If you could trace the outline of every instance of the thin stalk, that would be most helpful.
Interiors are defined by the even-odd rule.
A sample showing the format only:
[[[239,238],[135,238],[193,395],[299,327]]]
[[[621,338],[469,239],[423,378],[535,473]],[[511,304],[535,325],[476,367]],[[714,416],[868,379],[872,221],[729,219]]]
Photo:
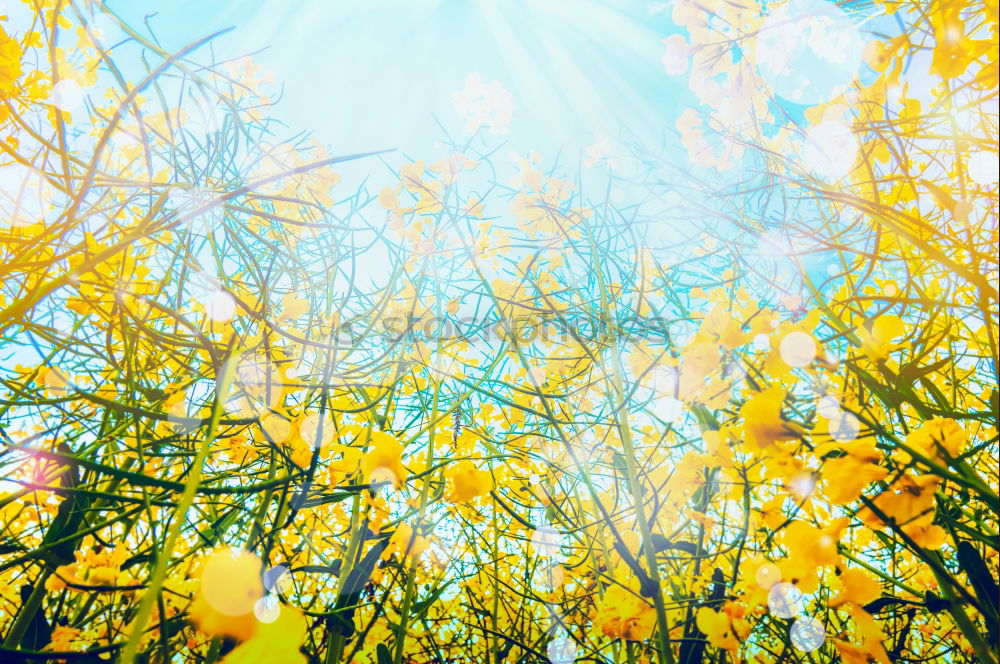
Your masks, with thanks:
[[[39,576],[30,596],[22,607],[14,623],[4,639],[3,648],[17,649],[29,625],[40,607],[46,593],[45,583],[52,573],[52,569],[45,569]]]
[[[648,575],[654,586],[653,599],[657,620],[658,662],[662,664],[673,664],[674,660],[669,641],[669,630],[657,562],[649,525],[644,512],[643,503],[636,465],[636,455],[632,440],[619,362],[617,342],[614,347],[615,355],[612,361],[612,383],[616,400],[615,418],[622,442],[625,468],[634,511],[639,528],[642,548]]]
[[[141,600],[127,641],[119,661],[123,664],[133,664],[136,660],[142,634],[149,619],[166,577],[170,558],[187,520],[187,514],[193,503],[202,474],[202,469],[211,446],[223,407],[224,399],[231,382],[235,362],[231,359],[223,364],[223,372],[219,381],[208,429],[201,442],[169,529],[166,541],[160,553],[146,592]]]
[[[410,608],[413,600],[417,567],[417,555],[412,555],[409,563],[405,592],[400,612],[400,619],[395,643],[393,660],[394,664],[401,664],[402,660]],[[436,383],[432,403],[431,420],[432,424],[429,430],[429,438],[426,467],[427,471],[433,467],[434,451],[434,436],[441,383],[439,379]],[[417,523],[419,528],[422,523],[426,509],[431,481],[431,477],[429,473],[424,482],[421,491],[418,518]],[[413,537],[413,542],[419,535],[415,527]]]

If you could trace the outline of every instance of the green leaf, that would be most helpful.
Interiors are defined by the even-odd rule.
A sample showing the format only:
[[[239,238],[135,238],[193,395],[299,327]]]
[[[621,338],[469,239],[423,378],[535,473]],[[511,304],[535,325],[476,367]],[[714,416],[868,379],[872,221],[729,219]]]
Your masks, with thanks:
[[[368,582],[377,563],[388,544],[388,539],[386,538],[375,543],[356,566],[351,569],[346,578],[342,593],[337,603],[338,608],[354,604]]]
[[[70,490],[58,507],[57,512],[45,534],[42,541],[43,546],[71,536],[79,530],[84,521],[85,512],[89,509],[92,498],[89,494],[79,494],[73,491],[79,483],[79,465],[72,461],[67,461],[65,469],[61,476],[60,482],[62,486]],[[82,538],[77,537],[61,543],[45,552],[49,564],[60,565],[72,563],[75,559],[75,552]],[[58,445],[59,452],[71,458],[73,453],[63,442]]]
[[[388,538],[383,538],[374,544],[356,566],[349,571],[339,596],[334,607],[334,614],[331,619],[330,626],[331,631],[338,632],[349,638],[354,632],[354,625],[353,618],[356,607],[365,586],[368,582],[375,567],[388,544]]]
[[[387,646],[383,643],[378,643],[376,646],[377,664],[393,664],[392,656]]]
[[[672,542],[662,535],[654,532],[651,536],[651,541],[654,551],[661,552],[668,550],[679,550],[693,555],[697,552],[697,548],[695,544],[686,541]]]
[[[1000,600],[1000,588],[978,550],[969,542],[963,540],[957,544],[957,556],[960,567],[965,573],[976,595],[984,609],[983,615],[992,636],[998,631],[997,617]]]
[[[898,374],[898,379],[901,384],[910,384],[927,375],[936,371],[954,359],[950,357],[945,357],[926,366],[918,366],[918,362],[912,362],[902,367]]]
[[[43,650],[51,641],[52,629],[46,618],[41,606],[45,596],[44,588],[39,589],[37,597],[32,598],[34,588],[30,585],[23,585],[20,590],[22,610],[30,612],[30,618],[19,644],[22,649],[31,650]]]
[[[443,592],[451,584],[448,582],[436,587],[432,593],[427,597],[415,603],[414,602],[413,611],[416,616],[420,617],[432,606],[434,602],[438,600]]]

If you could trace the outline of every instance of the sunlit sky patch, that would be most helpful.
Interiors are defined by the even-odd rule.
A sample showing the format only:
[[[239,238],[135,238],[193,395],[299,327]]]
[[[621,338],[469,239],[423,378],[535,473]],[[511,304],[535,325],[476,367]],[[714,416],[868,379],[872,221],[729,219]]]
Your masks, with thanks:
[[[471,73],[510,92],[514,106],[512,122],[497,137],[517,149],[577,156],[603,137],[650,140],[670,126],[686,94],[684,86],[665,75],[661,59],[671,26],[669,16],[650,12],[648,3],[633,0],[564,2],[552,0],[470,1],[434,0],[333,3],[318,0],[290,3],[279,0],[204,3],[193,0],[165,3],[142,0],[110,5],[127,20],[140,26],[145,17],[163,44],[176,47],[217,30],[238,26],[215,43],[215,55],[220,58],[250,53],[282,84],[282,102],[276,114],[294,128],[308,128],[340,153],[393,147],[412,155],[426,154],[444,135],[441,127],[460,142],[463,124],[453,104],[453,95],[463,90]]]
[[[478,138],[508,156],[535,153],[543,170],[557,162],[569,179],[592,177],[582,196],[603,195],[607,167],[621,167],[632,147],[675,168],[675,176],[692,167],[679,145],[677,122],[685,108],[699,105],[698,87],[707,82],[685,75],[684,30],[674,24],[670,5],[639,0],[468,0],[436,0],[349,2],[258,0],[197,1],[114,0],[106,5],[135,29],[154,38],[168,52],[211,34],[230,29],[198,52],[219,62],[249,54],[272,76],[268,85],[276,106],[267,112],[287,125],[288,133],[311,132],[335,154],[395,149],[388,162],[396,168],[409,158],[433,160],[448,154],[442,142],[465,143],[472,129],[484,127]],[[886,20],[852,14],[825,0],[794,0],[772,14],[761,29],[765,35],[754,54],[733,54],[758,60],[758,71],[794,121],[808,105],[827,100],[848,85],[855,74],[870,75],[859,56],[869,31]],[[607,195],[644,225],[642,242],[655,250],[674,246],[708,220],[691,217],[686,228],[668,214],[690,196],[683,189],[657,186],[653,200],[641,180],[625,178]],[[814,127],[803,141],[802,156],[819,177],[835,182],[847,169],[855,146],[840,150],[849,132],[834,122]],[[208,279],[190,295],[224,320],[231,306],[212,286],[210,243],[190,241],[191,259]],[[374,192],[394,178],[390,170],[369,159],[344,165],[345,190],[364,180]],[[385,279],[384,258],[375,246],[355,279]],[[821,280],[828,265],[816,255],[796,258]],[[80,90],[59,90],[57,102],[74,107],[83,96]],[[190,106],[194,120],[212,132],[212,112]],[[930,87],[917,66],[904,82],[926,92]],[[200,237],[217,222],[201,219],[192,227]],[[795,266],[783,256],[770,257],[789,275]],[[97,28],[117,29],[112,22],[96,19]],[[792,286],[780,273],[775,282],[792,291]],[[572,173],[581,164],[598,175]],[[503,159],[514,172],[517,160]]]

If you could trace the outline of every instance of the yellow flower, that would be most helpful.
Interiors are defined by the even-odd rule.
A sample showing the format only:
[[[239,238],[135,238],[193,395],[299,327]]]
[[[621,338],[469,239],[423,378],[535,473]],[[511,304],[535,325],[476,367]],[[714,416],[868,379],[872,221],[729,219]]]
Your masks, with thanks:
[[[942,480],[938,477],[933,475],[924,475],[914,478],[908,475],[902,475],[889,490],[882,493],[873,500],[875,507],[888,518],[892,519],[896,526],[923,548],[937,549],[944,544],[945,532],[941,527],[932,523],[935,513],[935,493]],[[865,524],[874,529],[883,529],[886,524],[875,512],[866,507],[859,510],[858,515]]]
[[[445,496],[446,500],[453,503],[462,503],[469,502],[480,496],[486,495],[493,489],[493,480],[489,471],[479,470],[471,460],[466,459],[458,462],[444,472],[448,480],[448,491]]]
[[[861,342],[861,347],[865,354],[873,361],[878,361],[888,359],[890,353],[898,347],[892,340],[904,334],[903,320],[897,315],[884,315],[876,319],[872,324],[870,330],[862,327],[857,330],[857,335]]]
[[[72,379],[66,372],[58,368],[46,367],[40,367],[36,380],[44,386],[45,393],[49,396],[55,397],[64,396],[71,391]]]
[[[57,626],[52,631],[51,640],[46,649],[58,652],[65,652],[78,650],[80,645],[84,645],[81,639],[81,634],[79,629],[66,626]]]
[[[305,638],[307,630],[307,623],[301,612],[289,606],[280,606],[279,614],[272,622],[264,622],[256,621],[256,628],[253,635],[234,649],[222,660],[222,664],[304,664],[307,660],[298,650]]]
[[[281,304],[282,310],[282,319],[294,320],[299,318],[309,310],[310,306],[308,301],[298,297],[292,292],[283,297]]]
[[[403,445],[388,433],[373,430],[370,434],[371,447],[362,459],[361,466],[365,482],[374,483],[392,482],[395,488],[399,488],[405,483],[408,473],[401,460],[403,449]]]
[[[254,633],[255,623],[253,612],[254,603],[263,596],[263,586],[260,576],[261,562],[254,554],[226,549],[214,553],[205,563],[201,570],[199,590],[189,610],[189,615],[199,630],[211,636],[228,636],[242,640],[250,638]]]
[[[50,591],[59,591],[67,588],[67,584],[82,585],[87,585],[85,581],[79,577],[79,563],[72,563],[70,564],[58,566],[53,574],[45,581],[45,587]]]
[[[746,344],[752,339],[752,335],[742,330],[743,325],[740,321],[733,318],[728,307],[717,304],[705,317],[699,329],[699,334],[708,337],[714,337],[725,349],[730,350]]]
[[[710,643],[715,646],[724,649],[734,648],[738,646],[733,635],[730,630],[730,622],[728,616],[722,612],[718,612],[707,607],[702,607],[697,611],[696,620],[698,629],[705,634]]]
[[[252,612],[237,616],[228,616],[218,612],[207,602],[203,594],[198,593],[188,610],[190,619],[200,631],[210,636],[223,636],[243,640],[250,638],[254,634],[255,622]]]
[[[92,549],[83,556],[83,562],[89,569],[86,578],[86,585],[104,585],[108,586],[119,585],[120,568],[129,556],[128,550],[122,546],[117,546],[112,548]]]
[[[966,35],[966,26],[960,14],[961,6],[957,3],[942,3],[938,10],[929,12],[929,18],[935,34],[935,42],[930,70],[931,74],[947,79],[955,78],[963,73],[977,57],[976,44]]]
[[[289,440],[293,431],[291,422],[286,418],[269,410],[261,416],[258,423],[260,427],[270,441],[276,444],[282,444]]]
[[[869,648],[860,647],[840,639],[834,639],[833,642],[835,647],[840,655],[843,664],[870,664],[873,660],[868,656],[871,654]]]
[[[745,617],[743,608],[728,601],[723,607],[723,611],[716,611],[704,606],[699,609],[696,615],[696,623],[699,630],[705,634],[709,642],[715,647],[729,651],[732,655],[732,659],[737,660],[736,653],[740,646],[740,639],[744,638],[749,634],[750,626]]]
[[[718,344],[705,341],[697,341],[689,346],[684,350],[678,385],[678,398],[685,400],[690,398],[700,389],[704,386],[705,379],[712,372],[720,368],[722,354]]]
[[[744,423],[744,435],[748,443],[762,450],[778,441],[794,439],[798,436],[794,425],[782,419],[781,414],[782,405],[785,394],[783,389],[779,386],[774,386],[752,395],[740,409],[740,415]]]
[[[864,569],[856,568],[851,568],[844,571],[839,577],[842,588],[841,592],[831,600],[830,605],[835,607],[848,602],[858,605],[865,605],[879,597],[882,593],[882,588],[878,579]]]
[[[656,619],[655,609],[633,590],[617,585],[607,589],[595,618],[595,624],[599,625],[603,634],[608,637],[630,641],[641,641],[649,638],[653,631]]]
[[[933,550],[940,549],[946,541],[947,533],[942,527],[935,524],[930,523],[930,518],[912,524],[904,529],[907,534],[918,545],[924,548]]]
[[[942,464],[946,463],[945,455],[953,459],[960,456],[968,441],[968,436],[964,429],[951,418],[934,418],[923,423],[920,428],[913,431],[906,437],[906,441],[909,446],[928,457],[933,459]]]
[[[9,37],[4,30],[0,27],[0,90],[5,96],[14,92],[17,79],[22,75],[21,58],[22,54],[21,49],[17,41]]]
[[[819,581],[818,572],[820,568],[837,564],[840,560],[837,545],[841,534],[850,521],[841,517],[822,529],[802,521],[795,521],[788,525],[784,532],[784,544],[788,551],[788,558],[779,564],[783,579],[796,584],[803,592],[810,593],[815,591]]]
[[[398,196],[400,188],[398,185],[395,189],[386,185],[379,193],[379,203],[387,210],[394,210],[399,207],[399,198]]]
[[[869,614],[861,608],[849,605],[848,610],[853,617],[856,628],[856,634],[861,644],[855,645],[842,639],[834,639],[834,644],[841,657],[844,664],[869,664],[874,661],[883,664],[891,664],[882,642],[884,636],[876,620]]]
[[[403,556],[416,558],[429,548],[429,542],[427,538],[415,533],[413,528],[409,524],[401,523],[396,529],[390,539],[390,543],[383,554],[383,559],[387,559],[392,553],[396,552]]]
[[[119,568],[110,566],[92,567],[87,580],[89,584],[99,586],[113,586],[118,585]]]
[[[329,483],[331,487],[337,486],[356,473],[360,463],[362,454],[359,449],[345,445],[336,444],[333,450],[342,452],[342,458],[331,461],[328,468]]]
[[[871,482],[882,480],[888,475],[888,470],[878,464],[882,456],[872,441],[861,441],[853,444],[843,445],[848,455],[824,461],[821,473],[824,483],[824,492],[832,503],[843,505],[853,502]]]

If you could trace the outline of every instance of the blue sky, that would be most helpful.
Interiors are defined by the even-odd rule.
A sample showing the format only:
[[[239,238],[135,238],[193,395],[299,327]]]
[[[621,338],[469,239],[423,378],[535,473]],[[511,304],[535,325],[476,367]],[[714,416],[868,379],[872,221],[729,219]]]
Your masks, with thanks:
[[[106,0],[107,6],[135,30],[154,37],[168,52],[223,29],[234,28],[191,56],[196,61],[223,60],[249,54],[275,77],[274,92],[282,91],[282,100],[268,114],[286,123],[290,134],[309,130],[336,155],[396,148],[395,165],[405,157],[434,161],[448,152],[438,144],[448,134],[458,143],[469,137],[452,101],[473,73],[488,85],[495,81],[510,93],[514,105],[513,120],[503,133],[486,134],[493,145],[504,143],[501,154],[536,152],[545,166],[558,160],[571,178],[585,149],[600,140],[622,138],[648,145],[661,143],[663,132],[671,132],[680,108],[693,102],[680,79],[668,77],[661,63],[666,36],[675,31],[665,13],[652,14],[644,0],[369,0],[356,2],[315,0]],[[368,160],[344,167],[344,176],[391,181],[389,170]],[[24,5],[0,1],[10,12],[13,25],[27,30]],[[140,68],[133,48],[122,61]],[[375,271],[379,260],[366,262]]]
[[[546,161],[560,153],[570,162],[599,137],[656,140],[672,126],[685,90],[678,80],[667,76],[660,62],[664,40],[672,30],[668,16],[650,13],[648,2],[573,0],[377,0],[358,2],[259,0],[212,2],[198,1],[113,0],[108,5],[134,26],[141,26],[146,16],[164,47],[175,48],[220,28],[237,27],[214,44],[216,56],[223,57],[261,51],[254,57],[283,83],[283,99],[275,114],[295,129],[309,129],[338,153],[391,147],[420,158],[444,135],[435,118],[457,139],[462,139],[462,126],[452,104],[452,94],[462,89],[469,74],[478,74],[485,83],[496,81],[511,93],[516,108],[508,131],[495,137],[516,151],[536,150]]]

